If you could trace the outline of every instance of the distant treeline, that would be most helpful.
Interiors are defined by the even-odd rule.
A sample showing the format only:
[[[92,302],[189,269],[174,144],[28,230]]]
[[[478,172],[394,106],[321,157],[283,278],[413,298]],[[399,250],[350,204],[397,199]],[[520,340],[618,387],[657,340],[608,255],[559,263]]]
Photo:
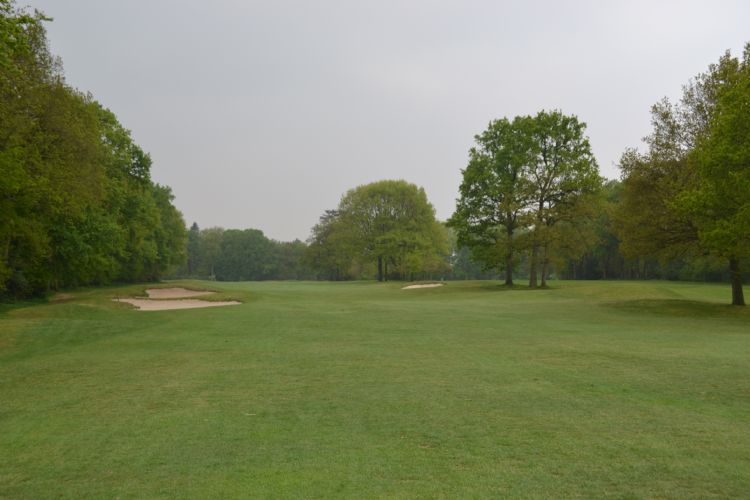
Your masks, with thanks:
[[[254,229],[236,230],[216,227],[201,229],[194,222],[188,232],[186,252],[187,256],[186,263],[175,273],[173,277],[190,277],[204,279],[215,279],[220,281],[291,280],[314,279],[314,274],[304,263],[305,243],[298,240],[291,242],[277,242],[266,237],[261,230]]]
[[[182,263],[185,253],[185,228],[183,219],[173,205],[170,188],[153,183],[150,176],[151,159],[132,140],[129,133],[110,112],[91,98],[65,84],[59,60],[50,54],[42,15],[17,9],[10,0],[0,0],[0,299],[36,296],[63,287],[126,281],[146,281],[158,279],[166,270]]]
[[[186,252],[188,257],[186,263],[171,277],[188,277],[226,281],[261,280],[331,280],[378,279],[377,258],[357,258],[364,253],[348,245],[343,228],[334,232],[333,224],[343,224],[339,210],[329,210],[321,218],[321,222],[315,226],[308,241],[279,242],[268,238],[258,229],[235,230],[216,227],[201,229],[194,223],[188,233]],[[626,258],[622,253],[615,214],[619,207],[623,186],[618,180],[604,182],[596,196],[597,213],[580,221],[574,239],[575,244],[560,245],[558,252],[550,256],[549,278],[598,280],[603,279],[656,279],[721,282],[730,280],[724,260],[705,255],[662,260],[652,257]],[[430,247],[434,257],[427,267],[414,267],[405,275],[404,270],[389,259],[391,266],[384,270],[383,280],[408,279],[447,280],[498,279],[504,269],[489,265],[474,257],[469,247],[460,245],[453,229],[441,224],[436,233],[445,239],[436,246]],[[516,278],[529,279],[529,248],[519,252],[514,263],[513,273]],[[398,182],[392,185],[403,186],[408,184]]]

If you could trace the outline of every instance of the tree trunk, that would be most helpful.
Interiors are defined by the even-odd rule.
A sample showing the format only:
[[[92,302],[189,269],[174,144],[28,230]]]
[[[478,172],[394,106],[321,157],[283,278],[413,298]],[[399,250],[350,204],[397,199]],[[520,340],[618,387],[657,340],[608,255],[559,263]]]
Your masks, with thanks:
[[[541,274],[541,287],[546,287],[548,263],[549,262],[548,255],[548,245],[545,243],[542,261]]]
[[[513,228],[509,226],[506,229],[508,240],[508,245],[506,255],[505,283],[506,286],[513,286],[513,243],[512,239],[513,235]]]
[[[383,281],[383,258],[382,256],[378,256],[378,281],[381,282]]]
[[[505,281],[505,286],[513,286],[513,277],[512,258],[512,254],[509,253],[506,257]]]
[[[384,273],[383,275],[384,281],[388,281],[388,259],[385,259],[384,262]]]
[[[537,267],[538,249],[536,244],[533,244],[532,251],[529,268],[529,288],[537,288]]]
[[[732,291],[732,305],[743,306],[745,305],[741,272],[740,270],[739,259],[735,258],[730,258],[729,265],[730,263],[730,276]]]

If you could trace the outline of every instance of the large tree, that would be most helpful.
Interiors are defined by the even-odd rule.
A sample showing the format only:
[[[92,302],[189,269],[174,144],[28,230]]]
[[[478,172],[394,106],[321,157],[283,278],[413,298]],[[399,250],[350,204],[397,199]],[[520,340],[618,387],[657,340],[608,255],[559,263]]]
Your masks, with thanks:
[[[516,117],[512,122],[506,119],[492,121],[487,130],[475,137],[477,145],[470,150],[468,165],[464,172],[456,211],[450,220],[450,225],[457,230],[459,242],[470,247],[475,257],[491,268],[505,269],[506,285],[513,285],[514,254],[521,241],[531,249],[529,286],[537,287],[537,269],[541,263],[542,286],[546,284],[552,242],[563,233],[554,229],[559,222],[567,222],[569,228],[586,212],[580,205],[600,187],[601,179],[587,139],[584,135],[585,125],[574,116],[567,116],[558,111],[543,112],[533,116]]]
[[[732,305],[745,305],[742,283],[741,261],[750,257],[750,158],[750,44],[747,44],[742,61],[730,58],[722,63],[726,68],[721,85],[716,89],[714,111],[706,133],[700,137],[689,159],[694,164],[696,172],[696,186],[677,201],[696,223],[700,244],[709,251],[728,260],[732,290]]]
[[[513,271],[517,232],[524,212],[528,205],[530,193],[527,174],[531,158],[531,124],[528,117],[517,117],[511,122],[505,118],[492,121],[484,132],[475,136],[476,145],[470,149],[468,166],[462,171],[463,177],[455,211],[448,224],[455,229],[459,245],[468,246],[474,255],[488,267],[505,269],[505,285],[513,286]]]
[[[750,130],[750,45],[741,61],[727,53],[715,64],[684,86],[682,98],[676,105],[664,99],[652,107],[653,133],[646,138],[647,149],[644,153],[628,150],[622,159],[623,187],[622,204],[618,214],[623,251],[629,256],[651,255],[667,259],[705,255],[723,258],[729,265],[733,305],[744,305],[741,265],[750,255],[750,202],[747,195],[750,190]]]
[[[537,270],[540,263],[541,285],[545,287],[550,257],[550,246],[554,239],[554,226],[562,221],[573,223],[582,218],[584,212],[579,205],[589,200],[588,196],[598,191],[602,183],[597,164],[592,152],[589,141],[585,134],[586,125],[574,116],[565,115],[559,111],[541,111],[532,120],[533,154],[528,173],[531,189],[532,234],[529,287],[537,287]]]
[[[154,184],[150,178],[151,159],[133,141],[111,112],[106,110],[89,96],[65,84],[60,62],[48,51],[43,15],[16,8],[13,1],[0,0],[0,172],[0,296],[15,297],[37,295],[67,286],[154,279],[182,260],[185,230],[180,213],[173,207],[170,189]]]
[[[375,261],[377,265],[377,280],[382,281],[388,276],[388,265],[394,266],[401,276],[405,276],[416,270],[424,269],[420,264],[432,260],[431,255],[447,251],[447,243],[436,219],[434,209],[428,201],[423,189],[402,180],[385,180],[357,187],[346,193],[339,205],[339,212],[343,225],[351,238],[351,244],[360,259]]]
[[[447,252],[447,236],[443,228],[435,219],[434,209],[428,201],[423,189],[401,180],[386,180],[360,186],[349,191],[343,196],[336,210],[327,212],[313,229],[307,260],[313,268],[328,270],[329,276],[339,278],[355,264],[376,266],[377,280],[384,281],[391,274],[403,277],[412,277],[415,273],[437,271],[444,265],[443,255]]]

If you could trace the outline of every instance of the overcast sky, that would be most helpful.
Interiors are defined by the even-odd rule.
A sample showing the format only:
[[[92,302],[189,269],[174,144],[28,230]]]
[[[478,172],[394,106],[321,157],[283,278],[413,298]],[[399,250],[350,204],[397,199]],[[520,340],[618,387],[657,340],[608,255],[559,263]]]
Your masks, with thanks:
[[[354,186],[382,179],[403,179],[424,187],[440,219],[450,217],[473,138],[493,119],[557,108],[584,121],[603,175],[616,178],[619,155],[649,132],[649,107],[662,96],[679,97],[681,86],[729,49],[738,56],[750,36],[750,2],[745,1],[407,1],[335,1],[21,0],[55,18],[48,28],[52,51],[63,59],[67,81],[111,109],[153,159],[152,176],[157,182],[171,186],[187,223],[197,222],[201,227],[258,228],[278,240],[306,239],[323,210],[335,207],[343,193]]]

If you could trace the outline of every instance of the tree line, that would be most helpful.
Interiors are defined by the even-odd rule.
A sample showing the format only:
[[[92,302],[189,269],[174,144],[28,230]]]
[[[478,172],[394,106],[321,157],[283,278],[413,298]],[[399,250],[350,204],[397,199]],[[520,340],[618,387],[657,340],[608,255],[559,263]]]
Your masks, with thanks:
[[[200,229],[197,223],[193,223],[188,232],[186,252],[187,256],[186,263],[174,273],[173,277],[187,277],[225,281],[268,280],[291,280],[314,279],[315,274],[303,259],[308,246],[302,241],[280,242],[267,238],[259,229],[225,229],[218,227]]]
[[[49,20],[39,13],[16,8],[12,0],[0,0],[0,172],[0,298],[30,297],[69,286],[155,280],[171,268],[181,263],[185,252],[185,230],[183,218],[173,205],[170,188],[153,183],[150,177],[151,158],[132,139],[129,132],[117,120],[114,114],[100,105],[90,95],[79,92],[65,83],[61,62],[50,53],[43,23]]]
[[[222,281],[302,279],[337,280],[371,278],[381,280],[411,278],[447,270],[447,234],[445,228],[435,220],[434,209],[428,201],[424,190],[404,181],[381,181],[351,189],[344,195],[336,209],[326,211],[314,227],[307,243],[301,241],[281,242],[267,238],[262,231],[255,229],[244,230],[216,228],[201,229],[194,222],[188,233],[186,265],[178,271],[177,276],[215,279]]]
[[[410,279],[487,279],[503,273],[506,285],[513,286],[515,277],[527,278],[530,287],[545,286],[549,276],[572,279],[671,279],[731,282],[733,304],[744,305],[742,284],[748,273],[744,267],[750,254],[750,45],[741,60],[728,53],[686,85],[679,104],[662,100],[652,107],[653,132],[646,139],[646,152],[628,149],[621,158],[622,179],[605,181],[600,175],[582,121],[558,111],[543,111],[535,115],[494,120],[475,139],[463,177],[455,212],[446,223],[438,222],[423,189],[403,181],[387,180],[359,186],[345,193],[336,208],[324,211],[307,242],[280,243],[269,240],[256,230],[224,232],[229,238],[217,245],[216,269],[209,273],[219,279]],[[219,229],[207,230],[204,239],[218,238]]]
[[[529,287],[544,286],[552,274],[565,278],[727,280],[731,282],[732,304],[744,305],[743,285],[750,249],[750,43],[740,60],[728,53],[685,86],[680,101],[674,104],[665,99],[652,107],[653,132],[646,138],[646,152],[630,149],[621,156],[621,180],[605,181],[600,175],[582,122],[557,110],[495,120],[475,138],[463,176],[455,212],[444,226],[436,222],[425,197],[411,207],[429,207],[425,210],[403,211],[398,201],[421,190],[402,181],[384,181],[356,188],[345,195],[337,209],[326,211],[313,229],[306,255],[321,279],[344,279],[367,275],[387,280],[389,265],[395,279],[435,274],[449,278],[487,277],[487,273],[503,272],[506,286],[514,285],[514,276],[528,277]]]
[[[621,158],[621,182],[601,183],[584,131],[585,126],[573,116],[564,116],[558,111],[493,121],[475,140],[463,177],[456,211],[448,223],[457,231],[458,241],[470,249],[474,258],[489,268],[505,271],[505,283],[512,286],[514,271],[524,259],[531,287],[537,286],[537,272],[543,287],[550,263],[555,263],[560,276],[591,277],[592,271],[604,278],[694,278],[698,276],[729,278],[733,305],[744,305],[743,282],[750,250],[750,43],[740,59],[727,52],[718,62],[686,84],[678,104],[665,99],[651,107],[653,131],[646,139],[646,152],[628,149]],[[724,263],[724,271],[718,270],[719,261]]]

